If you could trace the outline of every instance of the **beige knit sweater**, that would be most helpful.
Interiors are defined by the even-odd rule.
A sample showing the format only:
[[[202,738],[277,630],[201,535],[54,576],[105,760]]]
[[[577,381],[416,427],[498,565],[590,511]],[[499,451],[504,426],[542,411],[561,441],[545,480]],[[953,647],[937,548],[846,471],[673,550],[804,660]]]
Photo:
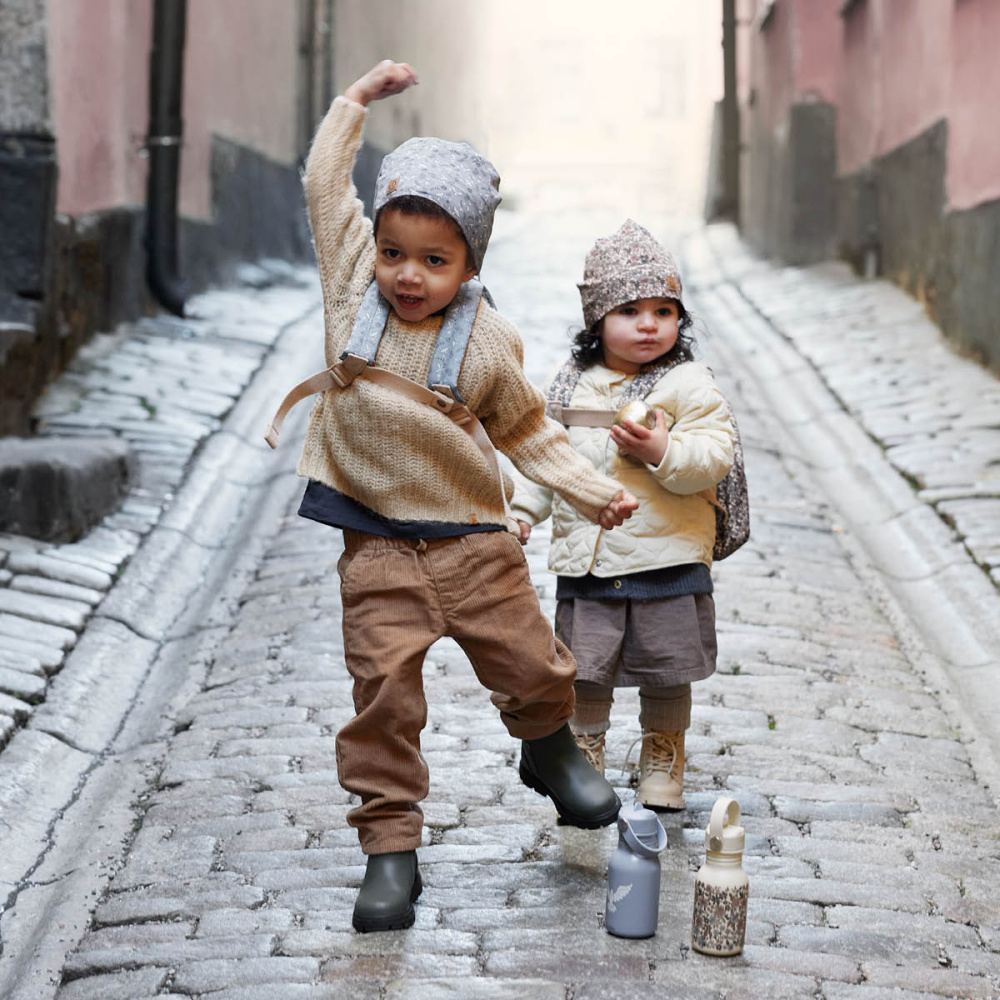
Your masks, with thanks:
[[[358,379],[347,390],[330,390],[318,399],[313,412],[297,473],[348,495],[380,515],[394,519],[470,524],[505,524],[503,500],[497,480],[471,437],[446,417],[379,385]],[[524,376],[522,342],[513,326],[482,302],[475,321],[458,381],[459,392],[481,421],[492,442],[528,478],[552,488],[591,522],[621,489],[620,483],[597,473],[571,449],[564,428],[544,416],[545,398]],[[338,96],[319,129],[306,165],[305,189],[323,292],[327,364],[336,363],[345,348],[364,293],[373,278],[376,252],[371,221],[365,218],[351,181],[352,165],[360,144],[365,108]],[[425,385],[442,317],[437,315],[416,323],[403,321],[391,311],[375,363]]]

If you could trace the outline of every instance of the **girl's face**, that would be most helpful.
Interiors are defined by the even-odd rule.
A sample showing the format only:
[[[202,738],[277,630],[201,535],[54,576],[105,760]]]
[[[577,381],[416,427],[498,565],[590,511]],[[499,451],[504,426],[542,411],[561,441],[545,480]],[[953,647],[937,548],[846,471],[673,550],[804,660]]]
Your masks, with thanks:
[[[605,315],[602,321],[602,343],[605,366],[629,374],[636,374],[641,366],[655,360],[672,349],[678,338],[679,309],[676,300],[667,298],[645,298],[618,306]]]

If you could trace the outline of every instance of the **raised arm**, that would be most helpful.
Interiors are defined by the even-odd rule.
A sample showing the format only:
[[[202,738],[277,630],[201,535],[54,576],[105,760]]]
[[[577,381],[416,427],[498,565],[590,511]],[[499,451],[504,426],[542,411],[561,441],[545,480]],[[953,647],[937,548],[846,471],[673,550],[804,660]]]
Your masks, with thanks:
[[[324,289],[335,295],[342,293],[344,285],[353,274],[359,256],[371,242],[371,224],[365,217],[351,177],[355,157],[360,146],[365,110],[369,102],[401,92],[417,82],[416,75],[409,65],[384,60],[349,87],[342,96],[335,99],[319,127],[306,162],[304,182],[310,223],[313,234],[319,270]]]
[[[344,97],[365,107],[373,100],[378,100],[398,94],[419,82],[416,73],[408,63],[397,63],[387,59],[380,62],[345,90]]]

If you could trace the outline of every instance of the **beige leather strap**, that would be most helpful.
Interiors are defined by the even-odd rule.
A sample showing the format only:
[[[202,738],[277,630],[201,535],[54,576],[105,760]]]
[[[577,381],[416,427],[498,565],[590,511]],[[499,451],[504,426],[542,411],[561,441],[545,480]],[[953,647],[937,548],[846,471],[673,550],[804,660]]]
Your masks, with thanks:
[[[267,444],[273,449],[277,447],[283,422],[291,408],[307,396],[332,389],[345,389],[357,378],[363,378],[388,388],[412,400],[441,412],[468,433],[486,459],[498,482],[506,516],[511,519],[502,472],[495,449],[480,421],[467,405],[455,399],[447,387],[441,386],[429,388],[386,369],[370,366],[365,359],[355,355],[347,355],[340,362],[314,375],[295,386],[285,397],[264,435]]]
[[[283,422],[291,408],[307,396],[326,391],[335,385],[331,369],[326,369],[311,376],[297,385],[286,395],[273,419],[267,428],[264,437],[271,450],[277,447]]]
[[[549,412],[553,419],[565,426],[610,427],[614,425],[615,411],[608,409],[573,407],[565,407],[554,403],[549,406]]]

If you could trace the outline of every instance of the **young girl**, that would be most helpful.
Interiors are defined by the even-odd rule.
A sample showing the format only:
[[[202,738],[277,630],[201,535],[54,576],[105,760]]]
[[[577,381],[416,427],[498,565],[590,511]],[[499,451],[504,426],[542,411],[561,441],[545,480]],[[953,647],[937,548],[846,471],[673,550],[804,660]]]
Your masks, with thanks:
[[[734,454],[734,436],[727,405],[708,368],[692,360],[689,314],[683,306],[680,274],[672,256],[642,227],[629,219],[614,235],[599,240],[588,255],[580,290],[586,329],[576,336],[573,352],[549,386],[549,412],[567,426],[571,445],[598,470],[614,477],[639,500],[638,512],[622,529],[609,534],[587,521],[551,491],[519,477],[512,509],[526,541],[532,526],[553,515],[549,568],[558,575],[556,631],[577,659],[576,708],[570,723],[578,744],[601,774],[614,687],[639,686],[642,751],[637,799],[650,808],[683,809],[684,736],[690,723],[691,683],[715,672],[716,634],[710,570],[715,537],[714,488],[730,471]],[[627,419],[611,426],[623,403],[645,399],[656,419],[651,428]]]

